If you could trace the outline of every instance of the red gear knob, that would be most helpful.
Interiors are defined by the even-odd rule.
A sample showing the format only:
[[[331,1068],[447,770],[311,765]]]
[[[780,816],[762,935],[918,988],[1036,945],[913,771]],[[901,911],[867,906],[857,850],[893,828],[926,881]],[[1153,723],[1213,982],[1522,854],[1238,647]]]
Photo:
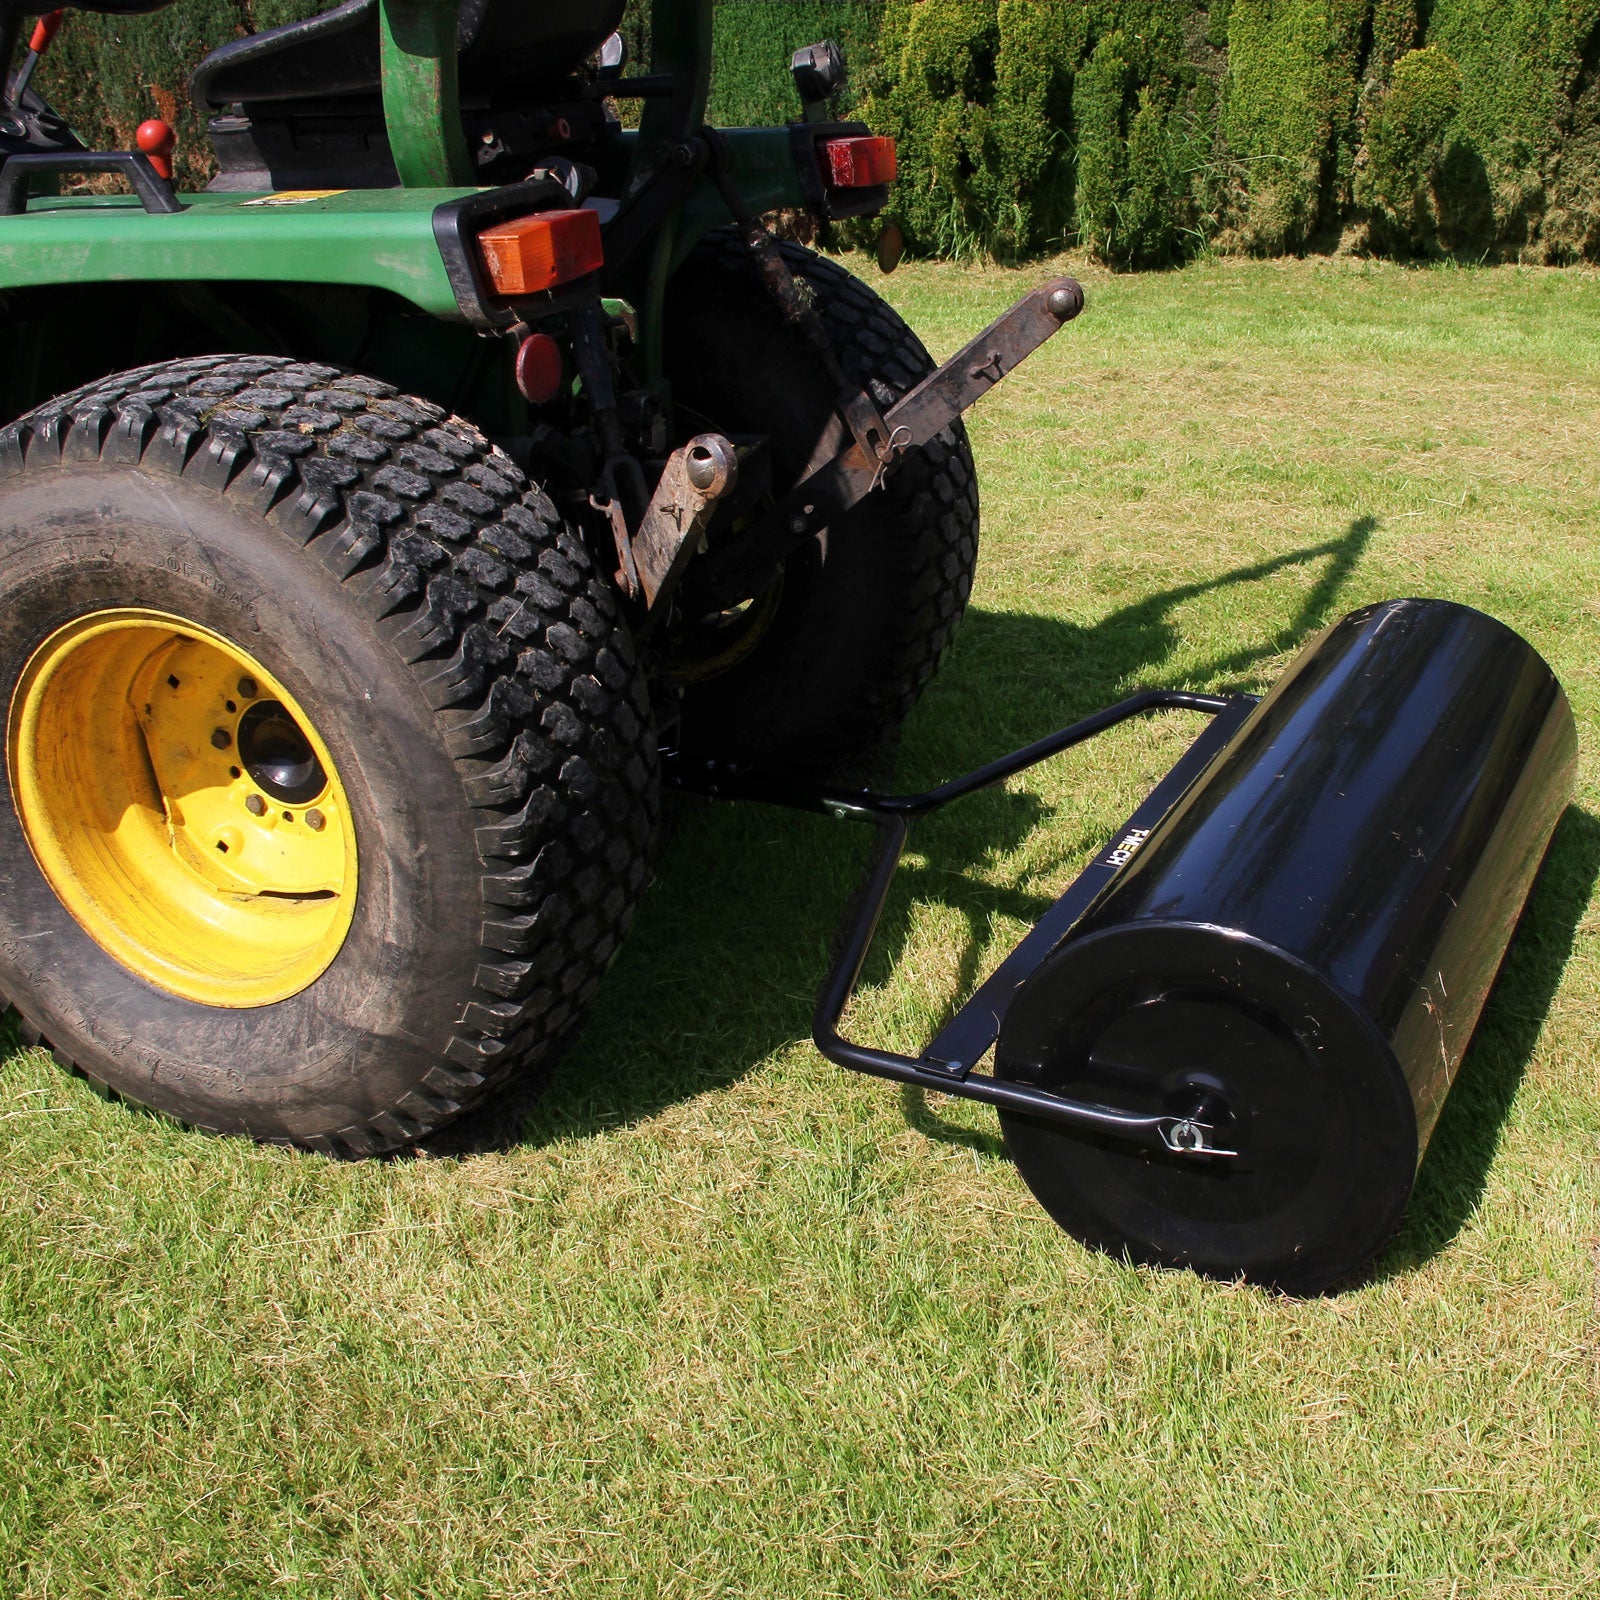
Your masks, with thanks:
[[[174,131],[166,121],[158,118],[147,120],[139,125],[135,134],[135,142],[138,150],[147,156],[158,175],[170,181],[172,175],[171,156],[175,146],[176,138]]]

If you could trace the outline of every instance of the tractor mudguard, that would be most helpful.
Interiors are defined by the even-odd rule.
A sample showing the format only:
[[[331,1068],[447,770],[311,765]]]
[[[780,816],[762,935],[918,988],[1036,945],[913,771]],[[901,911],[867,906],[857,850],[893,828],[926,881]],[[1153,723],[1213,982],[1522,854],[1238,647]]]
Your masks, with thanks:
[[[434,233],[433,214],[441,204],[477,191],[389,189],[251,195],[207,193],[181,195],[182,210],[171,214],[147,212],[133,196],[34,197],[23,214],[0,218],[0,289],[100,282],[165,282],[268,281],[352,285],[391,291],[433,316],[460,321],[464,316]]]

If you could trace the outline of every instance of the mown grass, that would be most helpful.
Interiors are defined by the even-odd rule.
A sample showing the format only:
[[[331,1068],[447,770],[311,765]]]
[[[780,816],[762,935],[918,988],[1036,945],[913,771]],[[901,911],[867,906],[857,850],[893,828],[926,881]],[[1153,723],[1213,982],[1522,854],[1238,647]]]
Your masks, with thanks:
[[[1403,1232],[1364,1285],[1309,1303],[1094,1257],[1056,1231],[1026,1195],[984,1112],[840,1075],[805,1043],[812,994],[864,845],[848,827],[761,809],[676,805],[656,883],[584,1035],[509,1154],[359,1167],[199,1137],[104,1103],[12,1038],[0,1082],[6,1177],[0,1185],[0,1592],[33,1600],[66,1595],[1195,1596],[1567,1596],[1600,1590],[1600,911],[1600,275],[1232,262],[1159,277],[1087,277],[1090,311],[981,406],[972,423],[985,489],[986,545],[973,613],[899,753],[904,784],[945,776],[1142,683],[1261,687],[1321,621],[1392,593],[1445,594],[1489,609],[1527,634],[1564,679],[1584,737],[1580,789],[1426,1164]],[[916,1043],[1042,908],[1194,731],[1181,721],[1130,728],[926,826],[894,899],[852,1025],[885,1042]],[[880,285],[942,356],[1025,286],[1020,275],[918,265]]]

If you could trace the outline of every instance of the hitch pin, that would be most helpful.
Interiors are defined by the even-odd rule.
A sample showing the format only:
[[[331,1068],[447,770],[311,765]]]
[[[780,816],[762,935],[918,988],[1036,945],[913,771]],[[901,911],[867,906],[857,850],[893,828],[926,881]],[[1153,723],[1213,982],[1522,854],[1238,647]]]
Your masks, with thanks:
[[[868,495],[881,486],[888,470],[898,459],[910,441],[910,429],[903,424],[894,428],[886,444],[882,447],[873,478],[867,490]]]

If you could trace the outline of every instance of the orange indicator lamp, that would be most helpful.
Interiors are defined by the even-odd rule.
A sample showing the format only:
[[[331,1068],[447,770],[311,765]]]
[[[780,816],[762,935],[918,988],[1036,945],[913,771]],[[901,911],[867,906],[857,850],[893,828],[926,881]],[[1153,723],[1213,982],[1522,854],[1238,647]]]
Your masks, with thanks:
[[[544,212],[491,225],[477,235],[487,274],[496,294],[509,297],[533,295],[597,271],[604,262],[598,213],[584,208]]]

